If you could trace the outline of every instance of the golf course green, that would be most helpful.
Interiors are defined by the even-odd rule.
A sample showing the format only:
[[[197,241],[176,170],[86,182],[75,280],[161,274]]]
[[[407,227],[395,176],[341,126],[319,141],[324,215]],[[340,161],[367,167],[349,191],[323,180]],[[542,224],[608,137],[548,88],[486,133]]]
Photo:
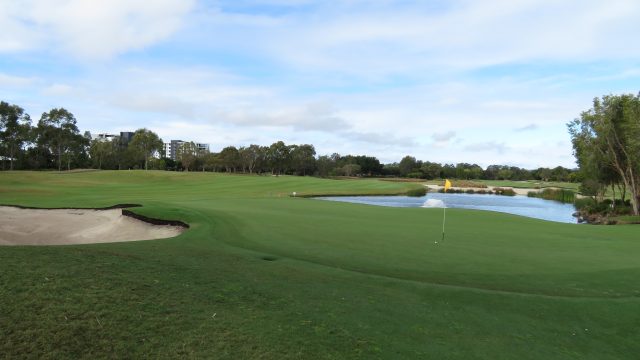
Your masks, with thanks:
[[[126,204],[143,205],[129,210],[148,217],[186,222],[191,227],[178,237],[158,240],[88,245],[0,247],[0,357],[87,358],[351,359],[637,359],[640,353],[640,226],[598,226],[563,224],[492,212],[451,209],[447,211],[447,237],[443,243],[433,243],[441,237],[442,209],[391,208],[314,200],[300,196],[352,194],[401,194],[421,184],[372,180],[338,180],[288,176],[259,176],[153,171],[89,171],[85,172],[0,172],[0,204],[52,208],[87,208]]]

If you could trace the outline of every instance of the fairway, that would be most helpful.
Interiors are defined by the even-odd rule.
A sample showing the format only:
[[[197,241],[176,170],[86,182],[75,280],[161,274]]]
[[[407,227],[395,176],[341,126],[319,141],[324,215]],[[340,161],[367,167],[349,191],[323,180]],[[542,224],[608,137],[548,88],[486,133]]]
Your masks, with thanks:
[[[0,356],[66,358],[112,357],[267,359],[299,358],[318,359],[358,358],[363,359],[634,359],[640,352],[640,226],[593,226],[556,223],[500,213],[453,209],[447,210],[447,236],[444,243],[434,244],[440,238],[442,215],[441,209],[391,208],[314,200],[299,196],[315,195],[401,194],[421,184],[372,180],[332,180],[309,177],[232,175],[155,171],[92,171],[71,173],[45,172],[0,172],[0,204],[40,207],[106,207],[119,204],[141,204],[133,212],[149,217],[186,222],[191,228],[173,239],[86,245],[0,247]]]

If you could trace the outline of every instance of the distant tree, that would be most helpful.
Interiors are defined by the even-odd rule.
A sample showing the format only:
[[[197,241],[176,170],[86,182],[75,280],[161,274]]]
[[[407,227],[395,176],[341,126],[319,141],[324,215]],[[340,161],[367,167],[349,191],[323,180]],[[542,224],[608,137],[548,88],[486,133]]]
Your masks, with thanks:
[[[290,159],[290,148],[282,141],[278,141],[270,146],[267,151],[267,161],[271,169],[272,174],[282,174],[286,169]]]
[[[293,170],[299,175],[305,176],[309,173],[313,173],[315,169],[316,163],[315,154],[316,154],[314,146],[307,144],[303,144],[291,148],[290,155]]]
[[[260,167],[265,160],[266,153],[264,148],[258,145],[253,144],[248,147],[241,147],[238,151],[243,170],[253,174],[256,169]]]
[[[336,166],[335,158],[327,155],[319,156],[316,161],[317,173],[319,177],[325,177],[329,176]]]
[[[407,155],[400,160],[399,167],[400,175],[404,177],[405,177],[415,169],[417,165],[417,162],[415,157]]]
[[[148,168],[148,159],[163,148],[163,141],[157,134],[145,128],[136,130],[128,146],[135,151],[137,157],[144,160],[144,167],[146,171]]]
[[[383,167],[379,160],[375,157],[362,155],[356,158],[356,162],[361,168],[361,172],[362,174],[371,176],[380,175],[383,173]]]
[[[67,170],[71,170],[71,164],[75,162],[75,167],[82,167],[87,165],[87,149],[89,146],[89,140],[85,137],[79,134],[71,134],[68,139],[68,151],[63,153],[63,158],[67,165]]]
[[[183,142],[176,150],[176,159],[181,162],[182,166],[187,172],[194,167],[198,157],[198,148],[194,142]]]
[[[103,164],[107,163],[111,159],[115,156],[116,151],[116,147],[112,141],[105,141],[96,139],[91,141],[90,146],[89,153],[94,167],[97,167],[99,169],[103,169]]]
[[[346,164],[341,168],[339,172],[341,175],[348,176],[355,176],[360,174],[361,173],[361,169],[360,165],[354,164]]]
[[[61,171],[63,158],[68,152],[79,148],[77,145],[83,141],[76,124],[77,122],[73,114],[63,108],[55,108],[47,112],[43,113],[38,123],[36,131],[38,145],[52,152],[57,158],[58,171]],[[66,157],[70,159],[71,155]]]
[[[3,151],[0,154],[6,155],[9,159],[10,165],[10,170],[14,170],[14,161],[23,150],[23,146],[29,139],[31,127],[31,120],[28,114],[26,114],[22,108],[16,105],[11,105],[3,101],[0,104],[0,144],[2,144]]]
[[[424,178],[431,180],[439,177],[442,169],[442,167],[440,164],[426,161],[428,162],[424,162],[420,168],[420,170],[422,173]]]
[[[225,168],[226,172],[235,172],[240,165],[240,154],[237,148],[233,146],[228,146],[221,151],[218,156],[220,160],[221,165]]]
[[[220,165],[220,163],[219,154],[213,153],[208,153],[203,156],[202,163],[203,161],[203,167],[206,168],[211,169],[211,171],[217,171],[217,169]]]

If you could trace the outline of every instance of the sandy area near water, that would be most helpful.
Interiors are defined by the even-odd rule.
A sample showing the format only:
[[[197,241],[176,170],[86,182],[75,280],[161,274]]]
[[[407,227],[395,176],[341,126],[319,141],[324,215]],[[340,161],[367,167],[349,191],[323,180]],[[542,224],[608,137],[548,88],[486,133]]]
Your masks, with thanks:
[[[37,209],[22,209],[14,207],[0,206],[0,245],[59,245],[100,243],[158,239],[173,237],[182,233],[184,229],[178,226],[154,225],[123,215],[121,209],[99,210],[73,209],[57,209],[53,210]]]
[[[529,192],[541,192],[541,189],[527,188],[517,188],[507,187],[493,186],[489,186],[486,188],[469,188],[465,187],[465,188],[452,187],[452,189],[468,190],[470,189],[476,191],[483,190],[487,191],[488,190],[494,191],[495,188],[508,188],[512,189],[518,195],[522,195],[526,197]],[[424,185],[430,190],[438,191],[438,190],[443,188],[443,186],[437,185]]]

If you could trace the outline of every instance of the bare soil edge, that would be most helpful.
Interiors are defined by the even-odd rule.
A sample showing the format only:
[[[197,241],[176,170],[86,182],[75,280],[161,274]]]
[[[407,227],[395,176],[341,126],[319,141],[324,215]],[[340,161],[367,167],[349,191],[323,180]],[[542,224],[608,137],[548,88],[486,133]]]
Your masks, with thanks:
[[[45,207],[47,208],[40,207],[24,206],[20,205],[0,204],[0,206],[24,209],[45,210],[105,210],[122,209],[122,215],[129,217],[154,225],[165,225],[182,227],[186,229],[191,228],[187,223],[177,220],[170,220],[153,218],[135,213],[126,209],[128,208],[143,207],[139,204],[118,204],[106,207]]]

